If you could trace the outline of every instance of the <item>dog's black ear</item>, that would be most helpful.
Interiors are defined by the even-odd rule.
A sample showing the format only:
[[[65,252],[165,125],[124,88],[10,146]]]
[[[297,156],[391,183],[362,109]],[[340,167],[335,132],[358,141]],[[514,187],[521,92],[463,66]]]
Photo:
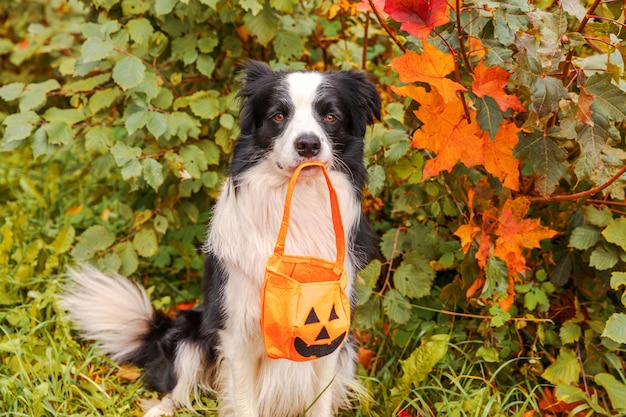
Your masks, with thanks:
[[[374,84],[370,81],[365,73],[352,71],[341,71],[334,74],[337,79],[343,97],[349,109],[352,122],[352,129],[355,136],[363,137],[368,124],[374,123],[374,118],[380,120],[381,114],[381,101],[380,96]]]
[[[240,119],[240,127],[242,132],[247,134],[253,131],[261,121],[262,111],[265,107],[262,101],[265,99],[266,94],[272,87],[276,79],[276,73],[269,68],[266,64],[258,61],[248,60],[243,63],[242,68],[242,87],[237,96],[241,100]]]
[[[253,84],[258,81],[270,76],[274,76],[274,72],[270,69],[268,65],[262,62],[253,60],[246,60],[242,65],[242,75],[244,87]]]

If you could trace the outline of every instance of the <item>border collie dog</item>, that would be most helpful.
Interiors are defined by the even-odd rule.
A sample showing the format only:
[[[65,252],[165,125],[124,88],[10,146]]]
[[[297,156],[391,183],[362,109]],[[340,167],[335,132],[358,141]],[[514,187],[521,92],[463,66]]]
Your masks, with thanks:
[[[340,408],[348,406],[356,384],[354,377],[356,355],[354,343],[349,339],[331,354],[311,361],[301,362],[267,358],[260,323],[261,294],[266,263],[273,251],[282,217],[287,186],[295,167],[308,160],[325,164],[337,194],[347,241],[345,266],[348,278],[346,293],[353,296],[355,274],[376,252],[372,234],[360,207],[366,175],[363,159],[363,139],[367,125],[380,118],[380,98],[375,87],[363,73],[348,71],[326,72],[276,72],[260,62],[250,61],[244,66],[244,84],[241,91],[240,135],[234,147],[229,174],[216,204],[204,246],[203,305],[191,310],[180,311],[174,319],[154,310],[144,289],[119,275],[106,275],[87,265],[69,270],[61,303],[84,338],[94,340],[114,361],[134,364],[142,368],[145,386],[167,394],[161,402],[146,412],[147,416],[172,415],[177,407],[190,406],[191,399],[200,391],[213,392],[219,400],[220,416],[245,417],[329,417]],[[308,168],[299,177],[291,205],[291,215],[285,253],[335,259],[336,251],[327,185],[320,168]]]

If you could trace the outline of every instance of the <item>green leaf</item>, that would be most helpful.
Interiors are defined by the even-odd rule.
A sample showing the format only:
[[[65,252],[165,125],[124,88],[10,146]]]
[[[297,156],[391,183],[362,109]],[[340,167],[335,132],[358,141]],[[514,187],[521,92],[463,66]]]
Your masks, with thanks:
[[[611,83],[612,77],[610,73],[601,73],[591,76],[588,80],[586,86],[586,91],[594,95],[594,100],[591,107],[592,111],[608,115],[612,119],[622,122],[626,121],[626,93],[618,87]]]
[[[626,287],[626,272],[614,271],[611,276],[610,283],[611,288],[615,290],[618,290],[621,285],[622,287],[622,285]]]
[[[193,113],[200,118],[212,120],[219,116],[220,109],[218,97],[218,93],[212,90],[210,91],[199,91],[188,97],[181,99],[177,99],[174,104],[175,109],[176,108],[184,107],[188,105]]]
[[[399,362],[402,369],[402,376],[395,386],[392,390],[392,396],[405,395],[410,388],[419,387],[432,371],[432,369],[447,353],[450,336],[445,334],[437,334],[423,339],[423,344],[414,350],[408,358]]]
[[[379,165],[372,165],[367,169],[369,178],[368,185],[369,190],[372,195],[377,196],[381,192],[384,187],[385,183],[386,175],[385,171],[383,167]]]
[[[602,232],[602,234],[608,242],[613,243],[621,247],[626,252],[626,218],[621,217],[617,219],[612,221]]]
[[[157,192],[164,180],[162,166],[155,160],[150,158],[146,158],[141,161],[142,168],[143,172],[143,176],[147,183]]]
[[[171,13],[175,6],[178,2],[178,0],[156,0],[155,5],[155,11],[157,16]]]
[[[626,344],[626,314],[622,313],[616,313],[611,315],[607,321],[603,332],[601,337],[607,337],[619,344]]]
[[[68,124],[73,125],[82,121],[85,120],[85,115],[83,111],[78,109],[61,109],[54,107],[50,107],[43,115],[44,119],[49,122],[60,122]]]
[[[103,154],[109,151],[114,142],[114,137],[113,133],[111,129],[98,126],[95,126],[86,131],[85,136],[85,148],[88,152],[92,153]]]
[[[89,109],[93,114],[97,113],[102,110],[111,106],[115,100],[122,96],[122,91],[118,87],[115,87],[96,91],[90,98],[88,105]]]
[[[74,241],[75,233],[75,229],[71,225],[67,225],[60,230],[55,239],[49,246],[53,250],[56,255],[59,255],[67,252],[71,247]]]
[[[562,347],[560,353],[555,362],[548,367],[541,376],[552,384],[557,385],[557,384],[572,385],[577,384],[580,378],[581,369],[580,364],[576,355],[572,350]]]
[[[190,33],[186,35],[177,38],[172,41],[172,58],[180,60],[186,65],[188,65],[196,61],[198,56],[197,45],[197,35],[194,33]]]
[[[582,335],[582,331],[580,325],[571,320],[567,320],[569,321],[564,322],[559,332],[559,335],[562,343],[565,344],[573,343],[578,341]]]
[[[605,206],[602,210],[598,209],[590,205],[588,205],[583,208],[585,218],[594,226],[602,227],[606,226],[611,222],[613,218],[609,208]]]
[[[275,51],[281,61],[287,61],[294,58],[300,57],[305,49],[303,40],[296,32],[282,30],[277,32],[273,43]]]
[[[67,83],[63,86],[63,92],[73,94],[80,92],[89,92],[110,80],[111,75],[108,71],[107,73],[100,74],[93,77],[75,80]]]
[[[132,161],[137,160],[137,157],[141,155],[141,150],[136,147],[132,148],[122,142],[117,142],[111,149],[111,153],[117,165],[117,166],[121,167]]]
[[[496,101],[492,98],[488,96],[481,97],[483,98],[477,97],[475,103],[477,110],[477,114],[476,119],[481,129],[489,133],[492,140],[498,131],[500,126],[503,121],[503,115]]]
[[[101,251],[106,249],[112,245],[115,241],[115,234],[103,226],[101,225],[94,225],[89,228],[82,233],[77,239],[80,242],[92,249],[96,251]]]
[[[432,283],[436,275],[434,270],[430,267],[427,259],[419,255],[413,255],[410,263],[406,258],[396,270],[393,277],[394,287],[404,296],[412,298],[420,298],[429,295],[431,291]],[[421,261],[418,263],[415,261]]]
[[[617,410],[622,412],[626,411],[626,385],[622,382],[618,381],[613,375],[606,373],[599,373],[595,375],[595,382],[604,388],[608,395],[612,405]]]
[[[154,32],[154,28],[153,27],[148,19],[141,17],[143,18],[133,19],[128,21],[127,26],[129,33],[130,39],[139,45],[144,46],[148,46],[150,39]]]
[[[540,117],[544,117],[558,110],[560,100],[569,98],[567,89],[563,85],[562,81],[558,78],[550,77],[536,77],[531,86],[531,94],[532,106],[535,111]]]
[[[509,312],[503,309],[497,304],[493,304],[489,309],[489,314],[492,316],[490,326],[493,327],[500,327],[507,323],[511,316]]]
[[[244,10],[249,11],[251,12],[253,16],[256,16],[262,9],[263,11],[263,3],[262,3],[257,0],[240,0],[239,3]]]
[[[599,230],[594,227],[588,226],[581,226],[574,229],[570,235],[569,246],[577,249],[584,250],[588,249],[596,245],[600,236]]]
[[[380,276],[381,271],[382,267],[382,262],[379,260],[374,260],[356,275],[363,281],[364,285],[370,288],[374,288],[376,285]]]
[[[611,268],[615,266],[619,260],[619,257],[616,251],[610,248],[598,247],[591,253],[589,265],[599,270],[606,270]]]
[[[146,68],[142,61],[138,58],[134,56],[127,56],[115,64],[113,71],[113,79],[124,91],[137,86],[144,80]]]
[[[480,346],[476,353],[476,356],[486,361],[491,363],[500,362],[500,356],[498,351],[496,348],[490,347]]]
[[[560,146],[553,138],[538,131],[535,131],[526,135],[522,135],[513,153],[514,157],[525,160],[532,165],[537,176],[535,185],[538,192],[545,196],[552,194],[564,172],[565,168],[562,162],[567,156],[567,151]]]
[[[263,46],[267,46],[271,40],[275,37],[280,21],[279,17],[270,7],[264,7],[258,14],[254,15],[247,14],[244,18],[244,23],[250,34],[256,37],[258,42]],[[254,0],[250,0],[255,3],[257,2]]]
[[[393,289],[386,292],[383,299],[383,307],[390,320],[398,324],[403,324],[407,322],[411,315],[411,306],[407,299],[398,291]]]
[[[124,276],[129,276],[137,270],[138,266],[138,257],[131,242],[123,242],[115,247],[115,252],[119,257],[121,261],[121,265],[119,269],[119,273]]]
[[[6,101],[11,101],[17,99],[21,95],[24,90],[24,84],[20,82],[14,82],[0,87],[0,97]]]
[[[167,128],[167,120],[165,115],[161,113],[157,112],[147,112],[148,120],[146,125],[149,132],[156,138],[164,134]]]
[[[65,145],[70,144],[73,140],[73,132],[71,128],[67,123],[59,122],[51,122],[53,123],[48,123],[43,126],[47,135],[48,141],[51,144]]]
[[[190,145],[181,149],[180,154],[183,159],[183,168],[190,174],[192,178],[200,178],[202,172],[208,168],[208,163],[204,154],[200,148],[195,145]]]
[[[3,139],[5,142],[19,141],[29,137],[34,124],[39,123],[39,116],[35,113],[31,111],[24,113],[17,113],[8,115],[2,123],[6,126]]]
[[[97,62],[105,59],[109,57],[115,48],[113,42],[109,40],[102,39],[88,38],[83,44],[81,48],[81,54],[82,62],[86,64],[86,63]]]
[[[60,88],[60,84],[56,80],[52,79],[41,83],[37,83],[29,84],[25,87],[24,91],[20,97],[19,106],[21,112],[26,112],[30,110],[36,110],[47,102],[47,93]]]
[[[158,243],[156,234],[153,228],[149,226],[145,226],[133,237],[132,243],[134,248],[139,256],[146,257],[150,257],[156,254],[158,250]]]
[[[200,54],[197,59],[196,64],[198,71],[207,77],[211,77],[215,68],[215,63],[213,58],[209,55],[204,54]]]

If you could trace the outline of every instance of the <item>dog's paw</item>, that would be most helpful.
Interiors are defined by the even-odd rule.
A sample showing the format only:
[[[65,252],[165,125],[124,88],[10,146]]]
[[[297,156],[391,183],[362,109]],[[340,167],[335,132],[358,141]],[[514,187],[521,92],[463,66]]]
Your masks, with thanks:
[[[172,400],[169,395],[164,397],[161,401],[155,400],[145,400],[141,403],[144,410],[144,417],[154,417],[169,416],[173,416],[176,409],[177,408]]]

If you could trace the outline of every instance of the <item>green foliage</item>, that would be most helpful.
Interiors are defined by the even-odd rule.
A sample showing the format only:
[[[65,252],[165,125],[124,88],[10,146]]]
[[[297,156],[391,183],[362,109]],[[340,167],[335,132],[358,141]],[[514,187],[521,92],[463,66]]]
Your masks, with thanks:
[[[446,6],[447,23],[431,26],[432,34],[424,40],[406,33],[403,24],[386,18],[386,29],[371,12],[348,2],[276,0],[150,0],[36,0],[7,3],[0,37],[0,220],[0,408],[8,415],[138,415],[138,398],[151,395],[103,357],[75,342],[53,303],[61,271],[73,261],[94,262],[99,268],[142,279],[160,309],[196,301],[200,295],[201,244],[238,130],[237,66],[245,58],[262,59],[277,69],[366,69],[378,83],[383,100],[383,120],[367,132],[364,148],[369,179],[364,206],[380,239],[381,257],[358,274],[355,325],[363,350],[374,355],[359,371],[376,404],[364,400],[351,415],[394,416],[406,411],[410,415],[497,416],[544,412],[539,403],[547,390],[566,403],[604,415],[623,413],[618,399],[624,397],[624,345],[626,341],[626,223],[623,216],[626,103],[624,10],[619,2],[497,0],[467,0],[454,10]],[[414,113],[427,104],[395,95],[399,77],[388,64],[404,49],[422,52],[425,41],[447,54],[459,71],[442,77],[465,87],[462,95],[491,144],[508,122],[519,128],[511,158],[519,161],[520,187],[515,190],[485,164],[457,165],[432,177],[424,168],[435,158],[433,151],[418,149],[410,136],[425,125]],[[504,207],[521,199],[530,202],[518,225],[527,227],[525,215],[559,234],[518,250],[524,271],[511,273],[511,259],[493,253],[504,238]],[[504,88],[526,111],[502,109],[497,96],[476,93],[475,71],[481,59],[490,71],[494,65],[511,75]],[[479,229],[465,242],[453,233],[472,223]],[[216,404],[206,398],[204,406],[212,411]]]

